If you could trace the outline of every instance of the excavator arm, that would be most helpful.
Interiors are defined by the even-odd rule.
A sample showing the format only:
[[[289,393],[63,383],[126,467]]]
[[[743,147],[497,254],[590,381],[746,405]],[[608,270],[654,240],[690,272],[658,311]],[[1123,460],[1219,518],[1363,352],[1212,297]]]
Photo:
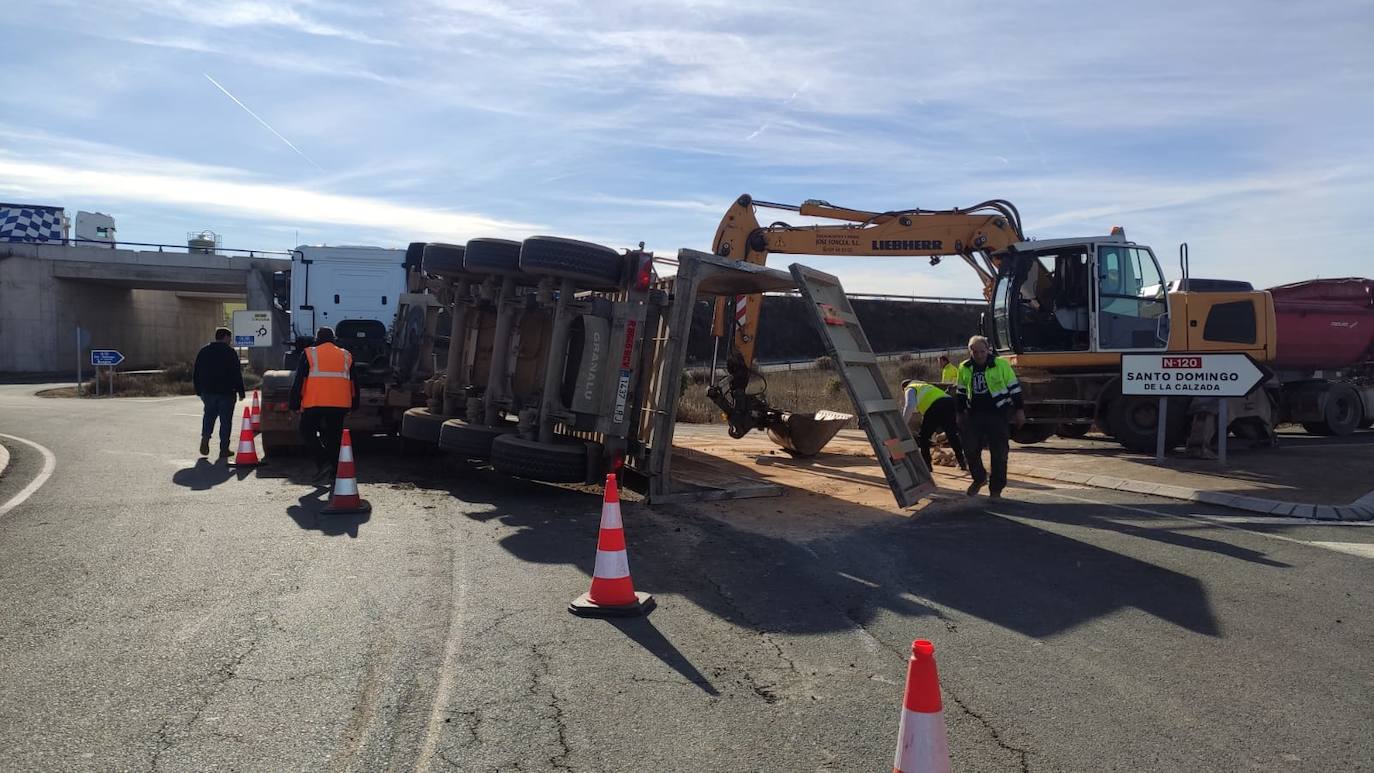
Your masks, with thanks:
[[[769,253],[847,257],[870,256],[916,256],[929,258],[932,266],[949,256],[957,256],[976,272],[983,284],[985,297],[990,297],[997,271],[996,253],[1024,239],[1017,210],[1009,201],[991,200],[966,209],[872,212],[839,207],[813,199],[799,206],[757,201],[745,194],[730,207],[717,230],[713,244],[714,254],[763,265]],[[762,298],[759,294],[717,299],[712,334],[724,338],[733,325],[733,350],[747,366],[752,366]],[[757,212],[760,208],[790,211],[802,216],[843,222],[837,224],[795,225],[779,222],[762,227]]]
[[[1008,201],[992,200],[966,209],[872,212],[849,209],[814,200],[798,206],[757,201],[746,195],[739,198],[726,213],[713,241],[714,254],[762,265],[770,252],[826,256],[922,256],[935,266],[946,256],[959,256],[981,277],[985,296],[990,298],[998,268],[996,253],[1024,239],[1017,210]],[[738,438],[753,429],[763,429],[784,449],[799,456],[815,455],[852,416],[825,411],[812,415],[787,413],[768,405],[763,388],[751,389],[751,382],[767,383],[753,366],[756,334],[759,328],[762,296],[756,294],[717,298],[712,333],[718,340],[730,334],[732,343],[725,359],[726,377],[708,388],[707,394],[726,415],[731,436]],[[802,216],[840,222],[820,225],[760,224],[757,213],[760,208],[790,211]],[[717,375],[713,356],[712,379]]]

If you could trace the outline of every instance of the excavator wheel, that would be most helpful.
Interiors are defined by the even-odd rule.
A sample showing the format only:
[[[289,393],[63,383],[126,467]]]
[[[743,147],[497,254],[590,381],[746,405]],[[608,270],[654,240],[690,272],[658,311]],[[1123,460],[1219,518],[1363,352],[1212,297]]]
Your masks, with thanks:
[[[526,273],[572,280],[582,289],[614,289],[620,286],[624,272],[626,259],[613,249],[596,244],[551,236],[536,236],[525,239],[520,254],[520,266]]]
[[[1130,450],[1143,453],[1154,453],[1157,443],[1158,411],[1158,398],[1127,396],[1119,396],[1108,406],[1108,418],[1114,438],[1124,447]],[[1170,399],[1167,413],[1165,439],[1166,451],[1176,448],[1186,440],[1188,423],[1185,400]]]

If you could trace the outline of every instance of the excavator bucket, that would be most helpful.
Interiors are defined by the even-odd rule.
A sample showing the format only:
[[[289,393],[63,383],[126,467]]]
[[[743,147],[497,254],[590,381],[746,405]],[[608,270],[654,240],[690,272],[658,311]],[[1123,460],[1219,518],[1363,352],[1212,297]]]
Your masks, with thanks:
[[[823,410],[812,414],[784,413],[780,422],[769,426],[768,433],[770,439],[786,451],[795,456],[808,457],[816,455],[838,432],[854,419],[852,415],[833,411]]]

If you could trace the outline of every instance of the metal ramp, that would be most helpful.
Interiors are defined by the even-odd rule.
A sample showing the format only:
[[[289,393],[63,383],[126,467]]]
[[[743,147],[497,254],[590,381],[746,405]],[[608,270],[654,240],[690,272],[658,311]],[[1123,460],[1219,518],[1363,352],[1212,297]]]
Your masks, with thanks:
[[[911,507],[936,488],[931,473],[922,460],[916,442],[902,417],[900,404],[894,399],[878,366],[876,356],[838,279],[831,275],[795,263],[790,266],[791,273],[814,314],[814,321],[833,363],[852,399],[860,423],[867,435],[900,507]]]

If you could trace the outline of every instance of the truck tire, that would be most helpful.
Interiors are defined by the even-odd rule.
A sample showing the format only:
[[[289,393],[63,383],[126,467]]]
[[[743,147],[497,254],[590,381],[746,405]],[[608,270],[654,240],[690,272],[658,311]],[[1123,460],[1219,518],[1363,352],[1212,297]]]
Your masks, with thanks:
[[[624,257],[611,248],[591,243],[550,236],[536,236],[525,239],[520,254],[520,266],[526,273],[572,280],[584,289],[615,289],[621,284],[625,262]]]
[[[1013,429],[1010,436],[1011,440],[1021,445],[1031,445],[1043,442],[1054,435],[1059,426],[1054,424],[1038,424],[1026,423],[1019,428]]]
[[[1324,420],[1317,422],[1305,422],[1301,424],[1309,434],[1333,436],[1347,436],[1364,424],[1363,405],[1358,392],[1348,384],[1340,382],[1330,383],[1324,410]]]
[[[516,241],[491,238],[476,238],[468,241],[466,245],[465,267],[470,273],[503,276],[523,276],[520,267],[521,244]]]
[[[597,444],[583,441],[568,441],[548,443],[522,439],[518,435],[508,434],[496,438],[491,445],[491,461],[494,468],[501,473],[534,480],[561,483],[587,482],[588,474],[588,454],[600,452]]]
[[[407,410],[402,418],[400,431],[401,437],[407,440],[437,447],[442,424],[448,417],[434,414],[426,407],[419,407]]]
[[[466,278],[469,274],[464,269],[464,258],[465,248],[460,245],[433,242],[425,244],[423,254],[422,269],[425,273],[450,279]]]
[[[1067,439],[1080,439],[1086,436],[1091,429],[1091,424],[1077,424],[1065,423],[1057,426],[1056,433],[1059,437]]]
[[[457,419],[451,419],[442,423],[438,444],[440,449],[468,458],[485,460],[491,457],[493,440],[501,436],[515,432],[515,424],[503,424],[495,427],[473,424]]]
[[[1114,438],[1126,449],[1142,453],[1152,453],[1156,450],[1158,421],[1158,398],[1119,396],[1108,406],[1108,419]],[[1187,426],[1186,404],[1181,400],[1171,399],[1168,406],[1165,445],[1166,451],[1178,447],[1186,440]]]

